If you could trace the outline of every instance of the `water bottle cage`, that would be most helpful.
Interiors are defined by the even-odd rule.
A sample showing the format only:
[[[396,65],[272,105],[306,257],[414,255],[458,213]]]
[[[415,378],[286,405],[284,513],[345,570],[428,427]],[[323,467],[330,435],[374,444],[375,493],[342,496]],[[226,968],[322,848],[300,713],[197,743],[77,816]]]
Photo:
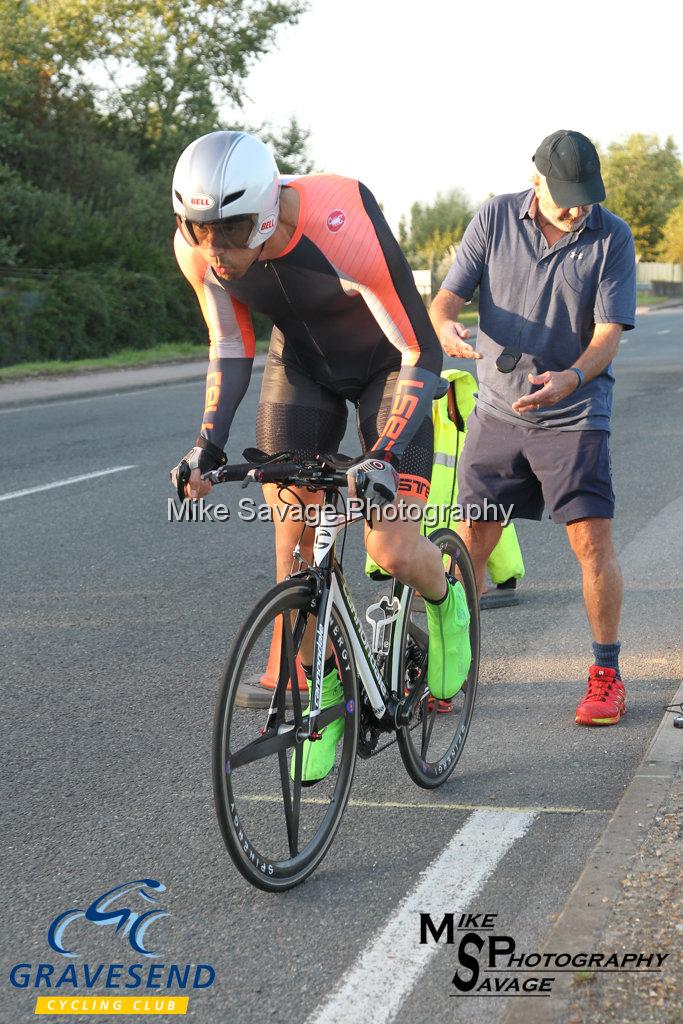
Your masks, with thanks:
[[[368,607],[366,611],[366,620],[372,627],[372,650],[374,654],[383,654],[387,652],[390,642],[383,639],[387,625],[395,621],[401,609],[400,601],[395,596],[391,601],[385,594],[380,601]],[[374,619],[373,614],[378,612],[381,617]]]

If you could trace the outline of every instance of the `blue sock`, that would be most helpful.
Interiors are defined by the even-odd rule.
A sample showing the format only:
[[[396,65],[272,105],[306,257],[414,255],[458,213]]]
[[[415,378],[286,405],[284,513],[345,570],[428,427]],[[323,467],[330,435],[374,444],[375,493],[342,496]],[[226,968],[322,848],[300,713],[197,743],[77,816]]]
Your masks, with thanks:
[[[620,642],[609,644],[602,644],[593,642],[592,646],[594,658],[594,664],[599,667],[615,669],[618,675],[620,674],[619,667],[619,655],[621,646]]]

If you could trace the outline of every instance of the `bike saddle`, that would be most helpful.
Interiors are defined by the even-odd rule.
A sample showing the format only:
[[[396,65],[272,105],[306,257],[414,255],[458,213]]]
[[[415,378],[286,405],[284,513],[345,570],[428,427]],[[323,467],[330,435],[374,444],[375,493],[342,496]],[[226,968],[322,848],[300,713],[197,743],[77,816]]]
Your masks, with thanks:
[[[440,377],[433,397],[434,402],[445,396],[451,383],[445,378]]]
[[[243,451],[242,455],[246,462],[250,463],[256,466],[260,466],[267,463],[290,460],[292,453],[286,452],[271,454],[266,453],[257,448],[248,448]]]

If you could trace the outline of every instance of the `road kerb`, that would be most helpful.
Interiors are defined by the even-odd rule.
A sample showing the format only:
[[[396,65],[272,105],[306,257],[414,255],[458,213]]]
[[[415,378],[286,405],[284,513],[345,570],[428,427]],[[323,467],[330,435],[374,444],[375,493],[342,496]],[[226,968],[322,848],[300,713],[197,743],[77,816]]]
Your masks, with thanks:
[[[0,383],[0,408],[18,408],[42,404],[134,392],[140,390],[200,381],[205,378],[209,360],[198,360],[106,370],[100,370],[53,377],[44,376]],[[265,364],[265,354],[256,354],[253,366],[254,370],[262,369]]]
[[[586,953],[601,952],[601,940],[606,928],[612,907],[621,893],[621,882],[629,871],[681,765],[683,742],[681,731],[673,729],[671,713],[666,713],[644,758],[604,831],[589,857],[557,920],[540,945],[538,952]],[[576,991],[573,972],[556,975],[551,998],[540,1001],[525,998],[510,1008],[503,1020],[503,1024],[564,1024]],[[683,682],[672,703],[683,702]]]

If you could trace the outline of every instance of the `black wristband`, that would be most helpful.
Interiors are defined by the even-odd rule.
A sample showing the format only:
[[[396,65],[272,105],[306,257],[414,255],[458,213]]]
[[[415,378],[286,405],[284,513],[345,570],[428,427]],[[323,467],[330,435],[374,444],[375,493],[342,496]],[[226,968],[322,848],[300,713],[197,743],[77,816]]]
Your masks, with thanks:
[[[224,451],[200,434],[195,443],[195,447],[202,449],[202,454],[199,459],[199,467],[201,472],[208,472],[221,466],[227,463],[227,457]]]

